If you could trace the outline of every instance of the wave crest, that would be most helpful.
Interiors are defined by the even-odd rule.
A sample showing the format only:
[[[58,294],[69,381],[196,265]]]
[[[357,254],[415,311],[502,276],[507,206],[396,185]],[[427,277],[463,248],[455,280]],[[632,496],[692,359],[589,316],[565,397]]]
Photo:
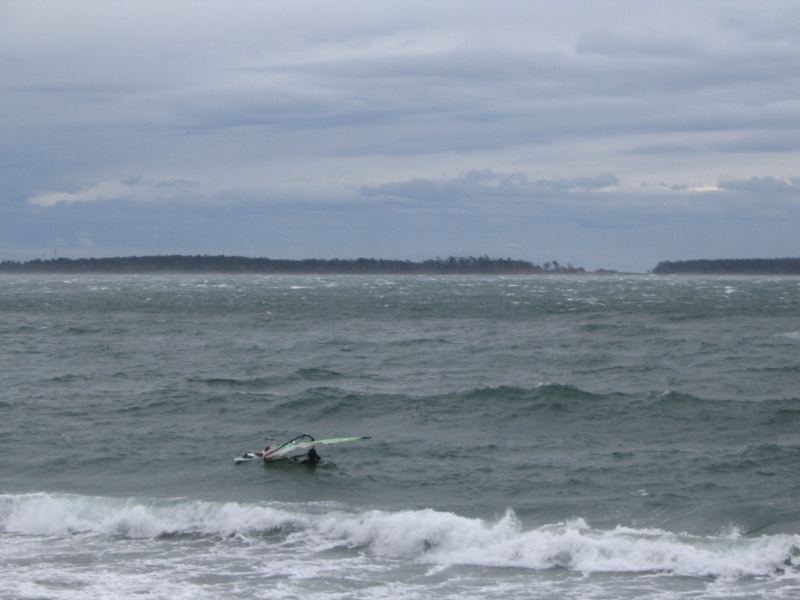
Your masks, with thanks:
[[[334,548],[357,549],[379,557],[442,565],[467,565],[544,570],[558,568],[587,573],[606,572],[656,572],[685,576],[743,577],[791,572],[798,575],[800,564],[800,535],[781,534],[745,537],[736,532],[712,536],[678,534],[658,529],[638,529],[620,526],[604,530],[592,528],[582,518],[526,529],[511,510],[495,520],[476,519],[431,509],[395,511],[374,510],[357,512],[311,510],[310,504],[289,508],[252,504],[208,502],[181,499],[165,500],[117,499],[43,494],[0,495],[0,532],[31,536],[52,536],[82,534],[154,538],[177,535],[195,535],[224,537],[273,535],[291,540],[296,549],[308,553]]]
[[[156,500],[120,499],[84,496],[36,493],[32,494],[0,496],[0,531],[25,535],[60,535],[82,533],[106,534],[136,538],[150,538],[172,535],[209,535],[226,537],[241,534],[291,530],[308,526],[304,517],[278,508],[256,505],[244,505],[234,502],[224,503],[182,500]]]
[[[708,576],[731,577],[766,575],[798,566],[800,537],[787,535],[765,536],[753,539],[743,538],[737,535],[705,536],[680,535],[658,529],[646,530],[618,526],[611,530],[594,530],[582,518],[525,531],[511,510],[494,523],[430,510],[389,513],[374,511],[349,519],[331,521],[323,530],[326,534],[344,539],[348,545],[365,546],[378,555],[394,558],[410,558],[438,564],[521,568],[537,570],[560,568],[588,573],[605,572],[659,572],[685,576]]]

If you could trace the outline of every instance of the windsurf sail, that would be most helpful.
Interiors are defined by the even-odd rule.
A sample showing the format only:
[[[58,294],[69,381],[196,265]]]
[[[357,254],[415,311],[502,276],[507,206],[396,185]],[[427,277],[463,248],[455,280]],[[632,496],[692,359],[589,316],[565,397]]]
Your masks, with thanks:
[[[305,454],[308,450],[317,446],[351,442],[370,438],[370,436],[357,436],[316,439],[309,435],[303,434],[288,441],[265,453],[263,457],[264,461],[269,461],[296,457]]]

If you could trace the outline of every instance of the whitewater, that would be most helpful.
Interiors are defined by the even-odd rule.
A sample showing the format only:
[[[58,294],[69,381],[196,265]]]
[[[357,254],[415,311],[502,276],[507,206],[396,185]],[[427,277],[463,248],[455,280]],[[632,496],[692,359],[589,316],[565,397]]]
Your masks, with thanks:
[[[800,454],[799,337],[800,282],[798,278],[609,276],[441,277],[311,276],[0,276],[0,599],[69,598],[793,598],[800,595],[800,513],[796,470]],[[324,448],[320,466],[233,464],[234,455],[297,435],[370,435],[373,439]]]

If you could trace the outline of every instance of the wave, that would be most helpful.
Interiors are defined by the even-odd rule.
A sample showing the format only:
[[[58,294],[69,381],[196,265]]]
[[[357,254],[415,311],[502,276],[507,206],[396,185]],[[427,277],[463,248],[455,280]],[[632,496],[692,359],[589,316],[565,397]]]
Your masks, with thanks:
[[[527,388],[506,386],[478,388],[465,392],[461,395],[466,399],[473,399],[482,401],[488,399],[526,400],[534,398],[566,399],[580,401],[589,401],[602,398],[602,395],[591,393],[574,386],[555,383],[542,383],[533,388]]]
[[[546,413],[569,413],[590,410],[599,403],[616,398],[615,394],[593,393],[572,385],[556,383],[542,383],[532,388],[503,386],[474,389],[459,394],[454,397],[450,396],[443,398],[447,404],[454,400],[456,406],[479,409],[490,407],[489,414],[503,414],[503,407],[509,415],[516,418],[527,414]]]
[[[90,380],[88,376],[82,374],[70,373],[65,374],[51,377],[48,381],[55,383],[67,383],[87,381]]]
[[[588,392],[574,386],[548,383],[531,388],[505,386],[474,388],[459,392],[426,396],[413,396],[402,394],[385,394],[356,392],[332,386],[319,386],[308,388],[286,399],[280,406],[296,411],[306,409],[321,416],[357,414],[362,415],[396,414],[406,410],[418,415],[420,410],[433,411],[440,415],[449,414],[475,414],[475,411],[485,412],[487,417],[495,419],[507,418],[510,414],[516,418],[525,414],[542,412],[563,413],[573,412],[611,398],[618,398],[618,394],[605,395]]]
[[[208,378],[190,378],[186,381],[190,383],[198,383],[210,386],[240,387],[255,388],[259,388],[268,387],[276,383],[283,383],[283,378],[275,377],[234,378],[218,377],[212,377]]]
[[[709,536],[618,526],[612,529],[597,529],[578,519],[526,529],[511,510],[495,520],[472,518],[430,509],[391,511],[374,510],[351,512],[310,505],[275,505],[210,502],[183,499],[157,500],[100,498],[85,496],[38,493],[0,496],[0,532],[26,536],[60,536],[84,534],[147,538],[183,535],[218,536],[283,536],[305,552],[320,552],[338,548],[395,560],[408,560],[428,564],[518,568],[534,570],[564,569],[584,573],[659,573],[683,576],[741,577],[800,574],[800,535],[780,534],[746,537],[735,531]]]
[[[340,378],[345,376],[343,374],[333,370],[322,368],[301,368],[288,375],[280,375],[264,377],[241,378],[231,377],[189,378],[188,383],[197,383],[212,386],[237,387],[258,389],[300,381],[316,381]]]
[[[766,422],[769,425],[787,425],[791,427],[795,425],[798,419],[800,419],[800,402],[796,399],[790,399],[791,406],[782,407],[780,406],[772,411]]]
[[[659,393],[652,393],[648,394],[648,399],[652,400],[655,404],[680,407],[681,406],[694,406],[704,404],[706,400],[697,396],[688,393],[670,390],[666,390]]]
[[[101,534],[134,538],[152,538],[177,535],[228,536],[258,533],[266,534],[280,530],[290,530],[307,525],[303,517],[278,508],[256,505],[194,501],[182,499],[123,499],[63,494],[33,493],[14,495],[0,495],[0,531],[21,535],[46,536],[84,534]]]
[[[415,337],[403,339],[392,340],[388,343],[393,346],[397,346],[401,347],[406,346],[413,346],[422,345],[427,347],[435,345],[452,345],[457,343],[442,337],[426,337],[422,336],[420,337]]]
[[[85,335],[101,333],[103,332],[103,328],[94,327],[70,326],[63,331],[68,335]]]

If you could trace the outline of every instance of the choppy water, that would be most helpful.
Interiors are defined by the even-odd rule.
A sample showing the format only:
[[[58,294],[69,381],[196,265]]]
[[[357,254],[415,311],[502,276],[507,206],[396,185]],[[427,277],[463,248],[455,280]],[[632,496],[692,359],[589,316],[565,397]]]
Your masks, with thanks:
[[[0,598],[23,598],[796,598],[800,593],[800,278],[521,277],[286,277],[178,276],[0,277]],[[233,455],[303,432],[317,436],[372,435],[372,440],[324,449],[321,466],[232,464]]]

